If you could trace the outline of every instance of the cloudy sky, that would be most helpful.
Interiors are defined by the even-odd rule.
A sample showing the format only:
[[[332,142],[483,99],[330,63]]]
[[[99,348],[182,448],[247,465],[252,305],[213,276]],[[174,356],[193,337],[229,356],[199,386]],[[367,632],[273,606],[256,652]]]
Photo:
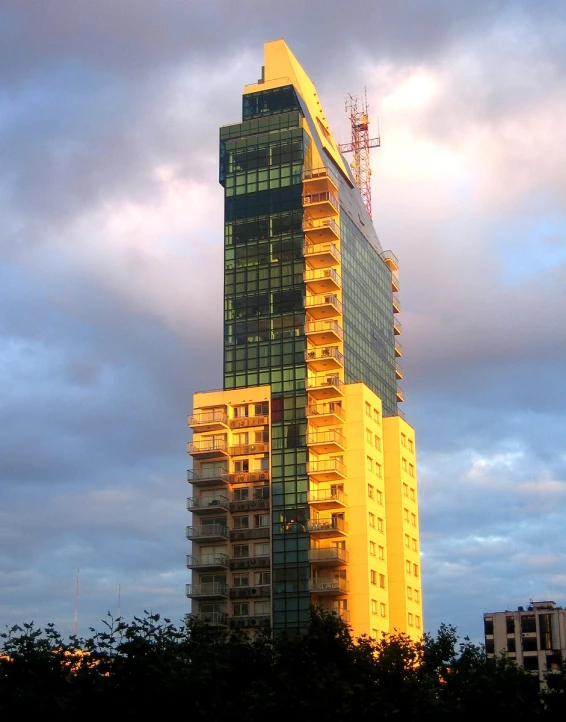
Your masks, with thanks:
[[[73,630],[76,574],[80,568],[79,633],[99,624],[107,611],[131,616],[149,608],[179,621],[187,608],[186,583],[186,419],[193,391],[221,387],[222,188],[217,183],[218,126],[239,121],[242,86],[259,78],[264,41],[284,37],[315,83],[331,125],[340,142],[349,138],[343,97],[367,90],[374,132],[379,127],[383,147],[372,153],[374,222],[382,243],[400,258],[406,413],[418,432],[425,624],[433,632],[443,620],[474,639],[482,638],[482,614],[549,598],[566,605],[566,218],[566,5],[560,1],[346,0],[158,0],[4,0],[0,6],[0,367],[0,626],[25,621],[54,622],[65,635]]]

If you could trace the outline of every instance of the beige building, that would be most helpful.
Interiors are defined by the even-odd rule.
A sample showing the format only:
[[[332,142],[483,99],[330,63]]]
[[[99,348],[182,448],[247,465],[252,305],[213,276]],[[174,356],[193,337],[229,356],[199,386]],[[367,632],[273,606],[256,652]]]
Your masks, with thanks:
[[[491,656],[504,654],[529,671],[537,672],[542,680],[545,673],[558,669],[562,661],[566,656],[566,610],[561,607],[557,607],[554,601],[531,602],[526,609],[520,606],[517,611],[507,611],[484,614],[484,624],[486,652]]]

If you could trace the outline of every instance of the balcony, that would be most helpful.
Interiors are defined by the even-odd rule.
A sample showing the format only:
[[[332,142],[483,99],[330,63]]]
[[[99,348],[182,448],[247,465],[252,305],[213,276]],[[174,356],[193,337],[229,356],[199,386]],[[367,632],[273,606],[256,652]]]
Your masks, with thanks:
[[[268,494],[266,497],[256,497],[249,499],[242,500],[242,499],[231,501],[229,504],[229,508],[230,512],[258,511],[261,510],[269,510],[270,506],[270,499]],[[268,493],[270,488],[265,487]]]
[[[303,206],[308,212],[309,217],[315,219],[325,218],[338,215],[339,211],[339,205],[337,196],[333,192],[325,191],[321,191],[316,193],[307,193],[303,195]]]
[[[314,594],[329,596],[337,596],[347,594],[349,590],[349,582],[345,579],[338,579],[319,577],[319,578],[309,580],[309,591]]]
[[[344,382],[337,376],[322,376],[316,377],[311,377],[307,379],[306,386],[308,393],[312,399],[321,400],[327,400],[341,398],[344,394]]]
[[[305,193],[314,193],[329,190],[335,193],[338,191],[339,183],[337,176],[332,169],[322,166],[316,168],[305,170],[303,174],[303,187]]]
[[[380,254],[382,259],[387,266],[392,272],[398,270],[398,260],[396,256],[390,250],[386,250]]]
[[[304,254],[310,267],[316,269],[327,268],[341,264],[341,253],[333,242],[322,242],[320,243],[308,243],[304,248]]]
[[[312,432],[308,433],[306,439],[308,448],[318,454],[324,454],[342,451],[345,447],[345,437],[339,429],[330,429],[325,431]]]
[[[248,456],[256,454],[261,454],[265,453],[269,451],[269,443],[260,442],[259,443],[249,444],[243,444],[230,447],[229,452],[231,456]]]
[[[187,470],[187,481],[192,484],[194,488],[203,488],[223,485],[228,483],[229,479],[229,476],[226,469],[211,470],[207,469],[203,470],[198,469],[196,470]]]
[[[344,479],[346,475],[346,469],[344,465],[339,459],[331,458],[332,459],[314,460],[308,461],[306,467],[307,473],[311,481],[319,482],[336,481]]]
[[[316,372],[338,370],[344,367],[344,357],[337,347],[325,347],[323,348],[310,348],[305,351],[305,360],[309,369]]]
[[[333,268],[318,268],[314,269],[307,269],[304,273],[304,280],[310,291],[316,294],[325,294],[335,292],[341,289],[342,284],[340,275]]]
[[[227,457],[228,451],[228,446],[226,440],[212,439],[205,439],[207,438],[198,441],[188,442],[187,448],[190,455],[201,460]]]
[[[229,592],[228,584],[221,582],[206,582],[208,583],[192,584],[186,584],[186,597],[203,600],[206,599],[223,599],[228,598]]]
[[[189,569],[210,570],[208,571],[228,569],[229,565],[229,557],[225,554],[208,554],[204,555],[186,555],[186,565]]]
[[[395,375],[396,379],[402,379],[404,375],[402,366],[397,362],[395,364]]]
[[[401,309],[400,302],[397,294],[393,292],[392,297],[393,312],[395,313],[399,313]]]
[[[270,615],[255,615],[251,616],[234,616],[230,618],[230,627],[235,628],[264,628],[269,626],[271,622],[271,618]]]
[[[393,321],[393,325],[394,335],[401,335],[402,329],[401,323],[398,319],[396,315],[394,315]]]
[[[207,613],[200,613],[187,615],[189,619],[194,619],[208,626],[217,627],[228,627],[229,619],[227,612],[209,612]]]
[[[318,295],[308,296],[305,299],[305,308],[312,320],[322,320],[340,316],[342,313],[342,304],[334,294],[316,294]]]
[[[247,428],[251,427],[264,426],[268,425],[269,421],[269,416],[260,416],[238,417],[229,420],[229,428],[232,429]]]
[[[329,426],[334,426],[344,421],[344,412],[341,406],[338,402],[331,402],[327,403],[310,404],[307,408],[307,417],[310,423],[316,427]]]
[[[228,497],[223,495],[214,495],[216,496],[199,497],[187,498],[187,509],[194,514],[204,514],[221,511],[228,511],[229,505]]]
[[[211,523],[198,526],[186,526],[186,535],[189,540],[202,542],[227,541],[228,539],[228,527],[224,524]]]
[[[307,492],[307,499],[309,506],[314,508],[319,511],[323,511],[334,510],[344,508],[347,504],[347,495],[342,491],[331,489],[314,489]]]
[[[318,566],[325,566],[329,567],[342,566],[348,564],[349,560],[349,553],[344,549],[336,547],[324,547],[322,548],[313,548],[309,549],[309,562]]]
[[[228,419],[224,406],[222,410],[218,409],[206,411],[200,411],[188,416],[188,426],[199,433],[208,432],[225,429],[228,427]]]
[[[227,475],[230,484],[247,484],[257,482],[264,482],[269,481],[270,477],[269,471],[257,471],[253,472],[246,472],[242,473],[238,472]]]
[[[308,340],[317,346],[323,345],[327,346],[340,342],[343,337],[343,331],[336,321],[330,320],[326,321],[313,321],[305,323],[305,333]]]
[[[269,569],[270,565],[270,556],[255,556],[253,557],[245,557],[231,558],[229,561],[229,566],[230,570],[255,568],[262,569]]]
[[[401,344],[400,343],[397,339],[395,339],[394,344],[394,348],[395,356],[398,357],[402,357],[403,353]]]
[[[404,393],[403,389],[399,386],[397,386],[396,393],[396,398],[398,402],[404,402]]]
[[[338,224],[331,218],[320,219],[308,218],[303,219],[302,231],[307,235],[307,241],[312,243],[325,242],[331,242],[339,240],[340,236],[340,230]]]
[[[229,593],[230,599],[234,599],[268,597],[271,595],[271,589],[270,585],[257,585],[259,586],[237,587],[231,587]]]
[[[309,520],[307,523],[307,531],[318,538],[333,538],[342,537],[347,534],[348,525],[343,519],[332,516],[319,516],[318,518]]]
[[[398,277],[394,275],[392,275],[392,290],[393,292],[397,292],[400,290],[400,286]]]
[[[230,530],[229,535],[230,541],[241,541],[255,539],[265,539],[270,537],[271,531],[271,526],[263,526],[261,527],[242,529],[236,529]]]

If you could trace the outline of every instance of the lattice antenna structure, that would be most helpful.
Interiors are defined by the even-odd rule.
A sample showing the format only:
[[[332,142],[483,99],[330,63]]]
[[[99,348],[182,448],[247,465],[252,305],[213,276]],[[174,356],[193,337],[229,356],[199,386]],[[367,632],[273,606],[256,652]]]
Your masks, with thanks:
[[[363,97],[348,95],[345,104],[345,109],[349,114],[351,126],[351,143],[339,144],[340,152],[345,153],[353,152],[351,167],[355,182],[361,193],[362,199],[371,219],[372,216],[371,181],[370,148],[380,147],[380,137],[369,139],[369,119],[366,88]]]

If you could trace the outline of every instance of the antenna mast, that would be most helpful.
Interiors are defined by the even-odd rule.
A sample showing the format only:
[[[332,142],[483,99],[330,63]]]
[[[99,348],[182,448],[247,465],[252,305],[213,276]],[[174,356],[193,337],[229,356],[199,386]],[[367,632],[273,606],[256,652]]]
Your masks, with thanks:
[[[79,569],[77,569],[75,584],[75,602],[74,619],[74,623],[73,632],[74,636],[77,636],[78,628],[78,623],[79,601]]]
[[[370,148],[380,147],[380,137],[369,139],[369,119],[366,88],[362,98],[348,94],[344,109],[349,113],[351,128],[351,143],[339,144],[339,148],[342,153],[353,152],[351,167],[356,185],[360,190],[362,199],[371,219],[372,217],[371,183]]]

